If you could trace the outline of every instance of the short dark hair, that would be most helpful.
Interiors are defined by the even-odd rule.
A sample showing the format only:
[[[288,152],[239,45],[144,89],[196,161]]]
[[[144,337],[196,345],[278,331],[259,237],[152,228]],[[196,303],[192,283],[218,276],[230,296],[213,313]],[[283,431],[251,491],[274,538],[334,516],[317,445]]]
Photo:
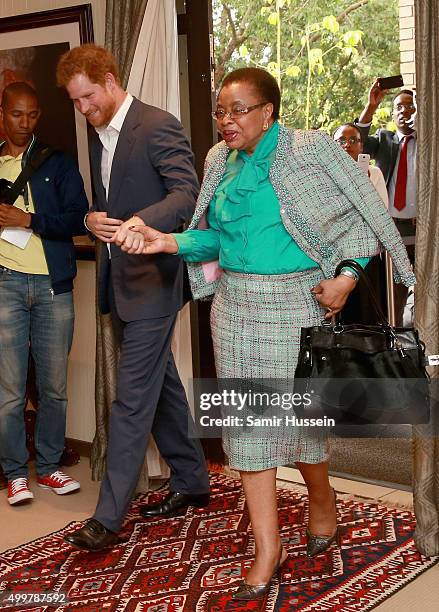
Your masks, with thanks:
[[[394,95],[392,99],[392,105],[393,103],[397,97],[398,97],[402,94],[406,94],[411,96],[413,99],[414,93],[412,90],[404,89],[402,90],[401,90]]]
[[[273,119],[277,120],[279,116],[281,97],[279,86],[275,78],[267,71],[260,68],[250,67],[235,70],[229,73],[223,80],[221,85],[221,89],[232,83],[241,82],[249,83],[258,93],[261,97],[263,101],[272,103],[273,107]]]
[[[39,104],[38,96],[36,90],[30,85],[26,82],[22,81],[19,81],[8,84],[4,89],[2,95],[1,105],[3,109],[5,109],[9,100],[9,98],[15,95],[26,95],[34,98],[37,102]]]
[[[362,131],[357,125],[351,122],[347,122],[338,126],[335,130],[333,134],[333,138],[335,138],[335,134],[341,129],[344,127],[350,127],[355,129],[358,133],[360,137],[361,143],[364,144],[364,141]]]

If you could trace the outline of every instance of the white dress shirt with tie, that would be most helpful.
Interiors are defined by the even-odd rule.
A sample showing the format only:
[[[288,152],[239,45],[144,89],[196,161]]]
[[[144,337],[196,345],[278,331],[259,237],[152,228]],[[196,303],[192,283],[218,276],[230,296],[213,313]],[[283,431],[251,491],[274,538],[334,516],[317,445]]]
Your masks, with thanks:
[[[395,192],[401,148],[401,143],[399,149],[392,176],[388,185],[389,205],[388,209],[391,216],[395,218],[406,219],[411,219],[416,217],[416,200],[417,196],[416,189],[416,159],[417,147],[416,130],[412,134],[407,146],[407,175],[406,198],[406,205],[401,211],[394,207],[394,202]],[[363,123],[357,122],[358,127],[365,128],[370,127],[371,123]],[[400,131],[396,130],[396,134],[400,144],[404,136]]]

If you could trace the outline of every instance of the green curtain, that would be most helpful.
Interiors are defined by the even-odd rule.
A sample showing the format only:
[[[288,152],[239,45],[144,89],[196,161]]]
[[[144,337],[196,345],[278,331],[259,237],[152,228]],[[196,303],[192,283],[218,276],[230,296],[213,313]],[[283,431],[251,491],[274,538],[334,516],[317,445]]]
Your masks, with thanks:
[[[415,323],[426,346],[426,354],[439,354],[439,215],[439,131],[437,118],[439,113],[439,0],[416,0],[415,5],[415,36],[418,119],[417,123],[418,139],[417,159],[418,171],[418,209],[416,238],[415,271],[417,277],[415,311]],[[420,552],[428,556],[439,555],[439,417],[434,413],[431,425],[414,427],[414,504],[417,521],[415,543]],[[430,370],[434,385],[439,384],[439,372],[437,367]]]
[[[122,86],[125,88],[127,85],[143,19],[148,0],[106,0],[106,20],[105,45],[114,55],[119,65]]]

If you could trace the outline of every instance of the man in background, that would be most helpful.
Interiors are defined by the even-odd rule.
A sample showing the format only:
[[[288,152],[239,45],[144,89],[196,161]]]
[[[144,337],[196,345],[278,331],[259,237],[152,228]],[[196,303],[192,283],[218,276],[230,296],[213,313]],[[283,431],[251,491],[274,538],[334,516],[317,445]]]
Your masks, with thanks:
[[[380,90],[378,78],[370,89],[368,102],[355,124],[362,130],[364,143],[364,153],[370,154],[384,175],[389,197],[389,211],[405,243],[410,260],[413,266],[414,262],[416,220],[416,170],[417,136],[413,126],[413,116],[416,110],[413,90],[402,90],[394,95],[392,117],[396,127],[396,132],[383,129],[378,129],[374,135],[369,135],[373,115],[389,90]],[[395,307],[395,319],[397,325],[402,325],[404,307],[407,301],[408,289],[401,284],[394,285]]]
[[[177,231],[192,215],[198,190],[191,149],[178,120],[170,114],[136,100],[122,88],[114,58],[106,49],[92,45],[84,45],[68,52],[60,60],[57,71],[58,85],[65,87],[77,110],[83,114],[92,127],[90,149],[95,201],[85,220],[86,226],[104,245],[98,277],[98,302],[101,313],[111,313],[113,327],[121,345],[116,397],[112,405],[105,472],[95,513],[85,526],[65,537],[70,544],[88,550],[97,550],[114,545],[137,483],[151,431],[160,452],[171,469],[170,492],[161,504],[143,507],[142,513],[148,517],[169,515],[192,506],[206,506],[209,500],[209,486],[206,466],[200,442],[188,436],[190,415],[187,400],[171,353],[171,340],[177,314],[187,299],[184,261],[173,255],[139,256],[125,254],[115,243],[116,238],[125,238],[141,252],[143,248],[143,237],[129,229],[135,225],[151,225],[167,232]]]
[[[7,198],[0,199],[0,463],[8,481],[8,502],[12,505],[32,500],[33,494],[29,487],[24,413],[29,355],[30,349],[35,365],[38,406],[35,437],[37,485],[62,495],[79,489],[81,484],[58,469],[64,447],[66,412],[67,361],[72,340],[74,318],[72,289],[76,270],[73,235],[84,233],[82,219],[88,208],[82,179],[74,163],[62,152],[56,151],[46,158],[34,173],[13,205],[3,203]],[[15,82],[4,88],[0,112],[6,140],[0,144],[0,175],[5,190],[14,182],[29,162],[33,162],[44,147],[33,135],[41,113],[35,90],[25,82]]]

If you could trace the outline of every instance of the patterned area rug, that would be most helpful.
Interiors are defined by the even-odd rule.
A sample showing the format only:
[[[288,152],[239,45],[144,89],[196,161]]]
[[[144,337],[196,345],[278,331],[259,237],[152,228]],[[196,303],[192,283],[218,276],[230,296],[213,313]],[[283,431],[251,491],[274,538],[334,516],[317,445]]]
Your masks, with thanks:
[[[231,594],[251,563],[254,552],[254,543],[239,481],[220,474],[211,474],[212,500],[206,510],[189,510],[184,516],[158,520],[147,520],[140,517],[138,511],[146,496],[134,502],[121,536],[122,542],[113,549],[98,553],[86,553],[71,549],[62,539],[63,534],[80,524],[75,522],[63,530],[0,554],[0,592],[28,593],[55,592],[68,598],[69,603],[54,606],[27,604],[19,609],[38,612],[59,610],[89,612],[227,612],[249,611],[294,612],[364,612],[372,609],[436,563],[439,559],[425,558],[416,551],[412,538],[415,522],[413,514],[407,510],[386,508],[371,500],[337,500],[341,536],[341,548],[335,547],[311,560],[305,556],[305,526],[307,519],[307,500],[305,492],[279,489],[278,495],[283,542],[289,553],[289,558],[265,599],[252,602],[231,602]],[[149,493],[149,501],[158,501],[166,492]],[[1,606],[13,609],[12,599],[5,601],[5,594]]]

